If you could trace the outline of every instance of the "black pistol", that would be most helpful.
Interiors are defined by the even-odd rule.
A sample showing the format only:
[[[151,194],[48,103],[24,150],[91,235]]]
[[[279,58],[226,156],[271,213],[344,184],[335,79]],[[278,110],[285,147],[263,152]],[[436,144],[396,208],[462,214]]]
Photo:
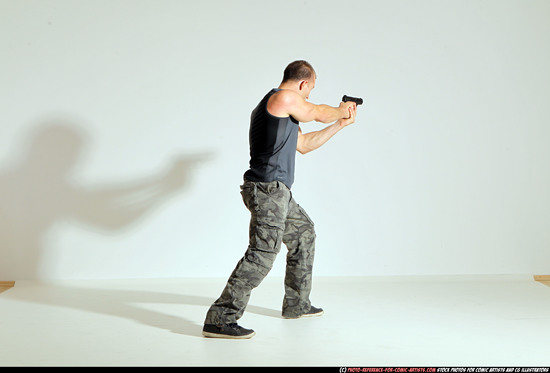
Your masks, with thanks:
[[[356,105],[360,105],[363,104],[363,99],[361,98],[344,95],[342,99],[343,102],[346,102],[351,101],[356,103]]]

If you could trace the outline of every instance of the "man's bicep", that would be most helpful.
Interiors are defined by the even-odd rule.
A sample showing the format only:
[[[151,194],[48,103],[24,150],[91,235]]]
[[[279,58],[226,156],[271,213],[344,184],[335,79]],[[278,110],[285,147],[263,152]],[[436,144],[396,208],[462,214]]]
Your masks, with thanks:
[[[289,114],[298,121],[303,123],[317,120],[317,106],[300,98],[290,107]]]

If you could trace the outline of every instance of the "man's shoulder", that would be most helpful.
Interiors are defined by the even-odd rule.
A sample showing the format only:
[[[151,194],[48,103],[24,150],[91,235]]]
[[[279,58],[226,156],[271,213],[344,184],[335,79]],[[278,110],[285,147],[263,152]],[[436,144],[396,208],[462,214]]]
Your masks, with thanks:
[[[291,109],[293,107],[295,100],[293,97],[294,92],[286,89],[279,89],[274,93],[270,96],[267,102],[267,111],[272,115],[278,117],[288,117]]]
[[[301,97],[299,94],[294,91],[287,89],[279,89],[273,93],[269,99],[270,103],[275,105],[279,107],[290,107],[296,104]]]

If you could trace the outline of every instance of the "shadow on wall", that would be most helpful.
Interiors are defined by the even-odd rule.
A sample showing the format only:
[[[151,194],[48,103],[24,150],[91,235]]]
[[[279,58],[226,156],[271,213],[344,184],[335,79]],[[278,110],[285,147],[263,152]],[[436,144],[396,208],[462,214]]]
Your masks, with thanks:
[[[44,239],[50,228],[61,219],[73,219],[93,227],[113,231],[117,231],[129,226],[166,201],[189,184],[193,169],[201,162],[211,158],[207,154],[186,156],[181,157],[170,166],[168,170],[155,175],[150,175],[139,180],[108,186],[92,188],[80,186],[73,179],[75,171],[85,144],[86,137],[80,128],[70,123],[53,122],[40,125],[31,136],[27,147],[18,161],[9,168],[0,171],[0,280],[36,279],[41,277],[40,268],[44,253]]]

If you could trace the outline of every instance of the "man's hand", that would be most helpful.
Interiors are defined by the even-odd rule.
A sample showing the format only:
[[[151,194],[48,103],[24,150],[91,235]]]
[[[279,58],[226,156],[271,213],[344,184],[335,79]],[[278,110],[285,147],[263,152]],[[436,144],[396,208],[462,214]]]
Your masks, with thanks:
[[[345,102],[347,103],[342,102],[340,106],[342,107],[342,104],[351,104],[348,108],[349,117],[347,118],[342,119],[339,121],[340,125],[342,128],[347,126],[355,122],[355,119],[357,111],[357,105],[353,102]]]
[[[347,101],[349,102],[341,102],[339,106],[340,109],[346,112],[347,112],[348,115],[347,116],[343,116],[343,119],[348,119],[352,116],[351,115],[349,111],[350,108],[355,107],[355,111],[356,109],[356,103],[352,101]],[[349,124],[351,124],[350,122]]]

